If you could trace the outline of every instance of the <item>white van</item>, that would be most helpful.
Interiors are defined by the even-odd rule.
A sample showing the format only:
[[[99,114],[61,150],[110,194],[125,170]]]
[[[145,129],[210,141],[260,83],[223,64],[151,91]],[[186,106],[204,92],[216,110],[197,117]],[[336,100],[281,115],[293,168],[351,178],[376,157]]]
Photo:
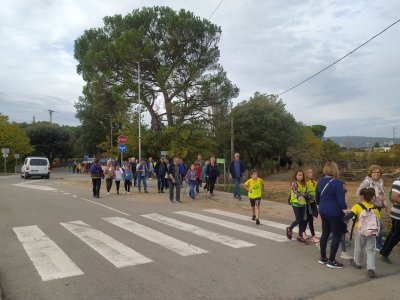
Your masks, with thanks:
[[[50,178],[50,165],[49,160],[45,157],[27,157],[24,162],[23,166],[21,168],[21,178],[23,178],[27,179],[30,177],[37,176],[44,177],[48,179]]]

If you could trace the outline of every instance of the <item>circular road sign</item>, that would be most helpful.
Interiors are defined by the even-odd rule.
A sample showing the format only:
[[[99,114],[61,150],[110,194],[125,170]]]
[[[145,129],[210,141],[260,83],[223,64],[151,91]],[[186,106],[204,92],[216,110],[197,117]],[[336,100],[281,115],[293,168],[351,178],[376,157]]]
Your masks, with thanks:
[[[118,145],[118,151],[121,153],[125,152],[127,149],[126,145],[125,144],[122,144]]]
[[[121,144],[125,144],[127,140],[127,137],[123,135],[119,135],[121,136],[118,136],[118,143]]]

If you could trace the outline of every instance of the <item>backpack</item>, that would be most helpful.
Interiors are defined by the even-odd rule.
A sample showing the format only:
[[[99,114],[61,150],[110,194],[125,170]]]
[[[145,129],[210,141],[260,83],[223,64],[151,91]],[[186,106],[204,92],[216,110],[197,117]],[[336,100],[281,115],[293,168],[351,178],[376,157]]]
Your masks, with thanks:
[[[388,198],[391,204],[392,203],[393,205],[392,194],[392,188],[391,188],[388,194]],[[400,180],[400,177],[399,177],[395,179],[395,181]]]
[[[359,233],[360,235],[369,237],[373,236],[377,236],[380,230],[380,224],[378,218],[375,213],[374,208],[375,210],[375,207],[369,208],[367,209],[362,203],[358,203],[359,206],[361,206],[362,210],[358,218],[358,227]]]

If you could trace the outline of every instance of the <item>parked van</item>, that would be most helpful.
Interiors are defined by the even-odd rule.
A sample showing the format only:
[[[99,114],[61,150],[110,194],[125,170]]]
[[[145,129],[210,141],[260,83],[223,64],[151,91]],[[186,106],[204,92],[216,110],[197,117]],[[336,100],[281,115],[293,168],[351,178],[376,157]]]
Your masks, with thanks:
[[[23,166],[21,168],[21,178],[23,178],[28,179],[29,177],[38,176],[42,178],[44,177],[48,179],[50,178],[50,165],[49,160],[45,157],[27,157],[24,162]]]

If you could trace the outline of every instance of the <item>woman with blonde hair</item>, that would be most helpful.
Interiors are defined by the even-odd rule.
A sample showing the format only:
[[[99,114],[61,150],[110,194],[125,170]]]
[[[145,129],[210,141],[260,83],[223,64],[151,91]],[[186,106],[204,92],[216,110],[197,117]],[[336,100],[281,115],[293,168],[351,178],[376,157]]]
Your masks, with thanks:
[[[360,198],[360,193],[361,189],[366,188],[373,188],[375,191],[375,196],[372,203],[380,212],[386,205],[385,200],[385,194],[382,177],[382,168],[378,165],[372,165],[368,168],[366,177],[363,181],[358,188],[356,194],[357,197]],[[380,251],[383,247],[382,238],[382,226],[383,224],[380,218],[380,231],[376,239],[376,251]]]
[[[332,162],[327,162],[324,167],[323,170],[324,177],[317,183],[315,198],[318,205],[322,223],[322,234],[320,244],[320,258],[318,262],[330,268],[343,268],[343,264],[337,261],[336,260],[336,255],[340,242],[341,236],[343,233],[343,213],[348,214],[349,212],[345,199],[345,194],[343,186],[343,182],[339,179],[339,169],[336,163]],[[326,252],[327,244],[330,233],[332,233],[332,239],[329,258],[327,257]]]
[[[306,197],[307,205],[306,210],[307,218],[305,222],[305,230],[307,227],[307,223],[309,227],[311,234],[311,241],[315,243],[321,242],[320,241],[320,239],[315,235],[314,222],[313,224],[314,217],[318,219],[318,210],[315,201],[315,194],[317,183],[317,182],[314,177],[314,172],[312,168],[306,168],[305,175],[305,181],[309,197],[307,199]],[[307,239],[308,238],[304,230],[303,237],[303,238]]]

